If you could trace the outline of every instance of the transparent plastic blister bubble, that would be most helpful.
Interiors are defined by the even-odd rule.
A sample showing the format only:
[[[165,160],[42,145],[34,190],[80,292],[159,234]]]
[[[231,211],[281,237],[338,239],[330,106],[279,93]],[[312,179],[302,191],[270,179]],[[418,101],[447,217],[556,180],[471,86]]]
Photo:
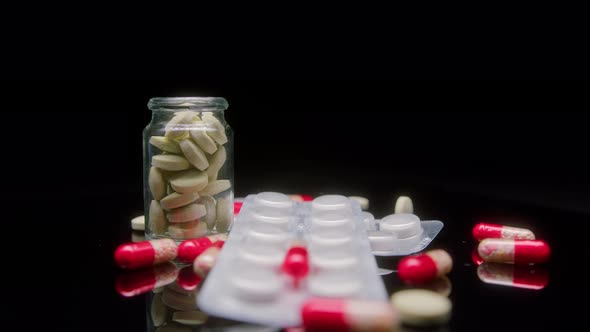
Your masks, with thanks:
[[[399,213],[390,215],[380,220],[375,220],[371,221],[368,217],[366,220],[368,227],[367,235],[372,249],[372,253],[377,256],[402,256],[412,254],[424,250],[433,240],[438,234],[444,225],[442,221],[434,220],[428,220],[422,221],[414,214]]]
[[[198,303],[201,310],[220,317],[277,327],[301,326],[300,308],[309,297],[329,297],[387,301],[388,297],[366,235],[365,218],[358,203],[343,196],[329,195],[318,197],[312,202],[296,202],[279,193],[266,192],[247,197],[213,269],[209,274],[200,292]],[[309,271],[305,277],[295,283],[281,268],[288,250],[303,245],[307,250]]]

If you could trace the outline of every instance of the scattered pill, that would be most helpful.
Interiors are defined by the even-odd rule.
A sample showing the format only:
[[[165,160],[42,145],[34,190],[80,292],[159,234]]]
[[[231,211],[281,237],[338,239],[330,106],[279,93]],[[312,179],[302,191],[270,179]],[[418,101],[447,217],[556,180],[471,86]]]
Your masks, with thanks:
[[[406,196],[401,196],[396,199],[394,214],[395,213],[403,213],[412,214],[414,210],[412,201],[410,197]]]
[[[192,139],[202,150],[211,155],[217,151],[217,146],[215,142],[205,131],[204,124],[201,122],[196,124],[200,129],[195,129],[188,131]]]
[[[210,180],[216,180],[218,175],[219,170],[221,169],[227,158],[226,147],[220,146],[216,152],[210,157],[209,162],[209,167],[206,172]]]
[[[145,230],[145,218],[143,215],[135,217],[131,221],[131,226],[132,230],[136,230],[141,231]]]
[[[209,163],[206,156],[204,151],[202,151],[192,140],[186,139],[180,142],[179,145],[185,157],[193,166],[202,171],[209,167]]]
[[[196,294],[189,294],[191,295],[175,292],[169,288],[165,288],[162,294],[162,300],[167,306],[177,310],[186,311],[191,311],[197,309],[196,298]]]
[[[180,270],[176,281],[179,286],[186,291],[194,292],[203,280],[204,279],[195,273],[192,266],[186,266]]]
[[[172,237],[178,239],[189,239],[198,238],[203,236],[207,234],[207,224],[201,221],[196,220],[194,221],[186,222],[174,224],[168,227],[168,234]]]
[[[205,188],[200,191],[201,196],[213,196],[218,194],[230,188],[231,184],[229,180],[214,180],[216,181],[209,182]]]
[[[447,274],[451,271],[453,263],[451,256],[446,251],[439,249],[435,250],[431,250],[419,255],[409,256],[402,259],[398,265],[398,277],[404,282],[410,284],[423,284],[431,282],[436,278]]]
[[[223,233],[227,232],[233,220],[233,205],[230,199],[225,198],[221,198],[217,200],[217,209],[216,211],[217,215],[216,232]]]
[[[152,234],[156,234],[158,235],[163,234],[166,230],[166,218],[163,210],[160,204],[156,200],[152,200],[150,204],[149,215],[149,228]]]
[[[396,330],[399,324],[399,316],[395,309],[388,303],[368,301],[319,298],[312,298],[303,305],[301,311],[302,320],[306,331],[365,331],[388,332]]]
[[[500,225],[487,223],[479,223],[475,225],[472,232],[474,239],[480,241],[487,238],[501,238],[506,239],[529,240],[535,240],[535,235],[530,230],[526,229]]]
[[[293,281],[294,288],[298,288],[299,282],[307,276],[309,269],[308,253],[306,248],[301,246],[293,246],[288,250],[282,265],[281,266],[281,271],[290,277]]]
[[[196,258],[212,245],[215,241],[223,241],[227,240],[227,234],[217,234],[196,239],[192,239],[184,241],[178,246],[178,260],[184,263],[192,264]]]
[[[207,186],[208,182],[207,174],[208,173],[193,169],[174,175],[170,180],[170,184],[175,191],[181,193],[192,193],[197,192],[203,189]]]
[[[367,234],[372,251],[389,251],[395,249],[397,236],[392,233],[383,231],[369,230]]]
[[[161,298],[161,294],[155,294],[155,296],[153,297],[150,309],[150,313],[152,320],[153,324],[157,327],[163,325],[166,320],[168,314],[168,310],[167,306],[163,303]]]
[[[176,322],[184,325],[195,326],[204,324],[208,320],[208,315],[200,311],[178,311],[173,313],[172,320]]]
[[[452,308],[452,302],[446,297],[433,291],[421,289],[400,290],[393,294],[391,298],[394,307],[398,309],[402,323],[418,326],[429,326],[445,324],[449,321]]]
[[[360,206],[362,210],[367,210],[369,207],[369,201],[367,198],[359,196],[349,196],[349,199],[351,199],[359,203]]]
[[[379,225],[380,230],[390,232],[396,234],[399,239],[403,239],[411,237],[419,234],[422,229],[420,222],[420,220],[416,215],[403,213],[389,215],[383,218]]]
[[[220,251],[224,243],[223,241],[216,241],[207,249],[203,252],[194,260],[193,267],[195,273],[201,277],[205,277],[214,266]]]
[[[212,230],[214,228],[217,217],[216,208],[216,202],[214,198],[210,196],[203,196],[196,200],[197,205],[198,204],[204,205],[206,209],[206,215],[199,219],[207,224],[208,230]]]
[[[228,142],[224,127],[218,119],[214,115],[209,112],[204,112],[202,118],[208,127],[214,129],[207,131],[208,135],[215,140],[218,144],[222,145]]]
[[[168,154],[163,154],[159,155],[152,156],[152,165],[161,169],[170,171],[174,171],[185,170],[190,168],[190,164],[187,159],[183,157],[178,155]]]
[[[145,268],[138,270],[125,272],[117,277],[115,287],[119,294],[126,297],[131,297],[146,293],[147,292],[156,288],[165,286],[174,282],[178,274],[178,269],[173,263],[166,263],[157,266]]]
[[[163,151],[177,154],[181,153],[180,146],[179,148],[178,142],[175,141],[163,136],[151,136],[149,142],[150,144]]]
[[[185,206],[196,201],[200,196],[196,193],[187,193],[183,194],[181,193],[173,192],[160,200],[160,204],[162,208],[168,210]]]
[[[193,203],[186,206],[175,209],[168,211],[166,215],[168,220],[172,223],[180,223],[192,221],[196,220],[200,218],[206,214],[206,210],[204,205],[203,205]]]
[[[551,253],[549,245],[545,242],[541,240],[524,240],[502,239],[483,239],[478,246],[478,254],[487,262],[505,263],[528,264],[532,263],[535,264],[544,263],[548,261]]]
[[[148,179],[148,184],[153,197],[156,200],[160,200],[165,195],[166,187],[166,183],[163,175],[160,169],[156,167],[152,166],[150,169]]]
[[[121,268],[130,269],[134,269],[167,262],[175,258],[177,254],[177,244],[171,239],[158,239],[154,240],[135,243],[129,243],[121,245],[116,249],[114,257],[116,262]]]
[[[486,283],[512,287],[540,290],[546,287],[549,281],[549,275],[546,269],[541,266],[528,266],[485,262],[478,267],[477,274],[480,280]]]

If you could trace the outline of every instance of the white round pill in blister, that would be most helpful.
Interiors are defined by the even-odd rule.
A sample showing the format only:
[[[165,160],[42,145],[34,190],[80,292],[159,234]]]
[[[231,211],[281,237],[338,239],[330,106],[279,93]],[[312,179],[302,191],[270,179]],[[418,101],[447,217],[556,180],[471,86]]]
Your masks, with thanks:
[[[418,234],[422,231],[420,220],[416,215],[410,214],[395,214],[384,217],[380,223],[380,230],[389,232],[393,233],[397,235],[398,239],[402,239],[409,238]]]
[[[329,275],[324,275],[320,274],[309,278],[308,283],[308,288],[311,294],[316,296],[331,297],[349,297],[357,295],[362,288],[362,283],[358,278],[340,279],[336,279]]]
[[[279,245],[284,246],[290,237],[290,233],[283,229],[279,227],[273,225],[263,224],[253,224],[249,230],[247,234],[247,241],[250,243],[254,243],[274,245]]]
[[[394,250],[395,248],[397,236],[393,233],[382,231],[375,231],[367,231],[368,238],[373,251],[385,251]]]
[[[339,257],[332,257],[326,256],[312,255],[310,259],[311,265],[315,268],[322,270],[322,269],[331,270],[335,269],[340,270],[353,270],[360,262],[357,256]]]
[[[272,300],[278,296],[282,287],[282,283],[281,280],[275,272],[264,269],[256,269],[250,268],[248,269],[242,270],[231,278],[231,283],[237,296],[238,297],[244,300],[251,301],[268,301]]]
[[[258,267],[265,267],[276,268],[280,266],[284,259],[285,254],[285,250],[277,250],[277,248],[272,246],[264,245],[260,246],[252,245],[244,248],[239,254],[239,258],[241,262],[249,266]]]
[[[316,231],[315,229],[321,230],[322,229],[336,227],[344,228],[350,230],[354,229],[354,224],[350,212],[344,211],[323,211],[313,215],[311,218],[311,222],[312,232]]]
[[[324,195],[319,197],[318,197],[312,201],[312,213],[329,210],[336,210],[351,211],[351,207],[349,199],[347,197],[339,195]]]
[[[281,228],[287,230],[290,219],[289,212],[284,209],[280,209],[263,206],[260,206],[252,209],[251,214],[254,223],[258,223],[274,225]]]
[[[264,192],[257,194],[255,198],[255,202],[259,205],[277,208],[282,208],[287,209],[292,207],[293,203],[289,198],[289,197],[283,194],[274,192]]]
[[[344,246],[349,246],[353,243],[354,239],[351,235],[332,234],[328,232],[318,232],[310,234],[309,241],[311,246],[321,247]]]

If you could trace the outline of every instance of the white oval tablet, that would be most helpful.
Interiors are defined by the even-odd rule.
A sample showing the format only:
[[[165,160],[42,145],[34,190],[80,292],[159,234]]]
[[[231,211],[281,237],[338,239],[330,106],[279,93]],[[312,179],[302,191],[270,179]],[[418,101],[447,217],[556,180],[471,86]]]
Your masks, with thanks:
[[[395,249],[395,242],[397,238],[395,234],[390,232],[382,231],[370,230],[372,231],[367,231],[368,238],[373,251],[389,251]]]
[[[229,180],[214,180],[216,181],[209,182],[205,188],[200,191],[200,195],[205,196],[213,196],[218,194],[230,188],[231,184]]]
[[[206,124],[208,128],[207,134],[217,142],[218,144],[223,145],[228,141],[223,124],[210,112],[204,112],[202,118]]]
[[[150,204],[149,213],[149,228],[152,234],[163,235],[166,229],[166,220],[164,212],[160,205],[156,200],[152,200]]]
[[[196,201],[199,196],[197,193],[186,193],[186,194],[174,192],[161,199],[160,203],[163,208],[168,210],[185,206]]]
[[[163,151],[164,151],[177,154],[181,152],[178,142],[175,141],[163,136],[151,136],[149,142],[150,144]]]
[[[204,236],[207,232],[207,224],[203,222],[199,221],[189,221],[191,222],[173,224],[168,227],[168,233],[172,238],[187,239],[198,238]]]
[[[188,127],[187,124],[190,124],[193,120],[193,119],[196,114],[194,112],[188,113],[190,112],[178,112],[178,114],[173,117],[165,126],[165,137],[171,139],[175,139],[179,140],[187,136],[187,131]]]
[[[222,146],[220,146],[217,151],[209,158],[209,166],[207,170],[206,171],[209,178],[213,179],[217,179],[218,173],[226,161],[227,157],[226,149]]]
[[[162,300],[165,305],[174,309],[184,311],[191,311],[197,309],[196,296],[195,294],[190,295],[177,293],[167,288],[165,288],[162,294]]]
[[[369,207],[369,201],[367,198],[359,196],[349,196],[348,198],[357,202],[358,202],[362,210],[367,210]]]
[[[176,192],[185,193],[192,193],[197,192],[205,188],[208,184],[208,180],[207,173],[192,169],[175,175],[171,178],[170,183],[172,187]]]
[[[180,223],[192,221],[196,220],[200,218],[206,214],[206,209],[204,205],[192,203],[192,204],[179,208],[168,211],[166,215],[168,220],[172,223]]]
[[[293,207],[293,202],[288,196],[281,193],[273,192],[263,192],[256,195],[255,199],[255,203],[260,205],[269,207],[287,209]]]
[[[135,217],[131,221],[131,226],[132,230],[137,230],[141,231],[145,230],[145,216],[143,215]]]
[[[151,318],[153,323],[156,327],[161,325],[165,322],[168,312],[167,306],[163,303],[161,294],[156,294],[153,298],[150,309]]]
[[[396,234],[398,239],[403,239],[411,237],[419,233],[422,229],[419,218],[415,215],[411,214],[394,214],[384,217],[380,224],[380,230],[390,232]]]
[[[217,200],[217,207],[216,214],[217,212],[216,229],[217,232],[224,233],[228,231],[231,224],[233,220],[233,204],[231,200],[227,198],[221,198]]]
[[[427,326],[443,324],[449,321],[452,308],[452,302],[446,297],[433,291],[421,289],[410,289],[396,292],[392,295],[391,300],[394,306],[398,309],[402,322],[412,325],[423,326]]]
[[[200,219],[202,221],[206,223],[209,230],[211,230],[214,228],[217,216],[216,208],[216,202],[214,198],[209,196],[203,196],[196,200],[197,205],[198,204],[204,205],[206,209],[206,215]]]
[[[347,197],[339,195],[324,195],[314,199],[312,202],[312,213],[319,211],[334,210],[351,211],[350,201]]]
[[[196,168],[203,171],[209,167],[209,163],[207,158],[205,154],[193,141],[189,139],[185,139],[180,142],[179,145],[184,155],[189,162]]]
[[[152,165],[162,169],[170,171],[174,171],[185,170],[190,168],[190,164],[187,159],[181,156],[177,155],[168,154],[166,155],[156,155],[152,157]]]
[[[200,311],[178,311],[173,313],[172,320],[176,322],[184,325],[195,326],[204,324],[207,320],[209,316],[205,313]]]
[[[238,297],[244,300],[256,302],[273,300],[279,295],[282,285],[280,278],[274,272],[263,269],[260,269],[256,271],[241,271],[244,273],[237,273],[231,278],[231,282]]]
[[[152,166],[150,169],[148,179],[148,184],[153,198],[158,201],[164,197],[166,190],[166,183],[163,175],[160,169],[156,167]]]
[[[406,213],[411,214],[414,212],[413,205],[411,198],[407,196],[401,196],[396,200],[394,213],[398,214],[399,213]]]
[[[192,139],[202,150],[211,155],[217,151],[217,146],[215,142],[206,132],[204,127],[202,128],[195,129],[188,131]]]

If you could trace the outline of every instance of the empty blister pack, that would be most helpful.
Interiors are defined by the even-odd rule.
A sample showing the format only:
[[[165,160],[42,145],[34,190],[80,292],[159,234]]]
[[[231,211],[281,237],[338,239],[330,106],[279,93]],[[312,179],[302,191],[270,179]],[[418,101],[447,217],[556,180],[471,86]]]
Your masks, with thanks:
[[[372,220],[369,218],[364,218],[368,229],[367,234],[374,255],[381,256],[400,256],[407,255],[421,251],[428,246],[444,226],[443,221],[432,220],[421,221],[416,215],[403,213],[389,215],[380,220]]]
[[[346,197],[337,195],[320,196],[311,202],[293,202],[285,194],[266,192],[248,196],[214,267],[205,281],[198,300],[199,307],[205,312],[226,318],[278,327],[301,326],[300,309],[304,302],[311,297],[345,298],[387,301],[387,293],[382,280],[378,274],[375,259],[372,254],[359,204]],[[284,259],[295,248],[301,249],[305,254],[294,259],[295,269],[286,268],[290,259]],[[304,269],[299,264],[304,257],[308,263]],[[299,278],[295,278],[286,271],[297,274]]]

